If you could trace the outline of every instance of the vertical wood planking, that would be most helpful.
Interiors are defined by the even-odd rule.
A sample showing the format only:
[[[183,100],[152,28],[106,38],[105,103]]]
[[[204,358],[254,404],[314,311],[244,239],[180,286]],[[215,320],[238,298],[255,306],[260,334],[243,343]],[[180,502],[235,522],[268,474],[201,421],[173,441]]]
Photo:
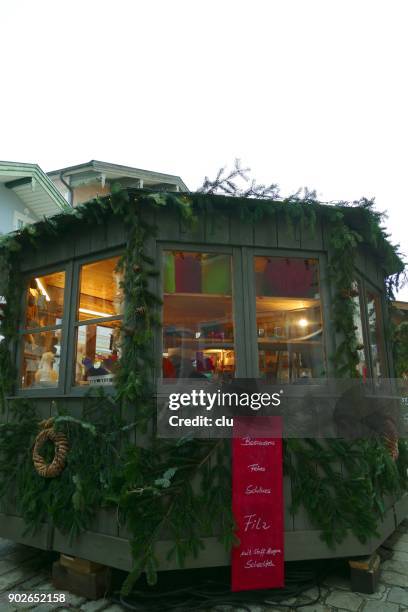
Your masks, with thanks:
[[[191,223],[185,221],[182,217],[180,213],[178,214],[179,232],[179,238],[184,242],[205,243],[206,215],[205,211],[200,211],[196,219]],[[173,239],[172,237],[169,239]]]
[[[300,237],[301,248],[307,250],[322,250],[323,246],[322,227],[321,220],[317,217],[315,225],[313,228],[310,227],[306,224],[301,228]]]
[[[157,228],[157,238],[161,240],[169,240],[180,241],[180,225],[179,220],[176,215],[174,211],[163,209],[156,209],[154,217]]]
[[[276,212],[272,212],[254,223],[254,246],[259,247],[268,247],[275,248],[278,246],[277,227],[277,217]]]
[[[330,233],[330,228],[327,220],[323,219],[320,220],[321,227],[322,245],[322,249],[327,252],[329,253],[330,251],[330,241],[329,237]]]
[[[248,376],[247,367],[247,362],[246,337],[246,333],[245,324],[246,320],[245,313],[245,300],[246,294],[243,281],[245,274],[245,261],[243,262],[241,258],[241,254],[238,249],[233,249],[232,265],[233,283],[233,299],[234,335],[234,345],[236,360],[236,377],[244,377]]]
[[[245,357],[247,361],[246,372],[245,376],[250,378],[255,377],[259,377],[259,361],[257,335],[256,310],[256,293],[255,280],[253,272],[254,261],[252,249],[242,248],[242,266],[243,271],[242,275],[243,313],[243,324],[245,332]]]
[[[325,361],[326,369],[328,376],[334,376],[334,365],[332,360],[336,347],[336,340],[334,331],[332,328],[332,297],[330,287],[328,267],[327,256],[324,254],[319,257],[319,290],[321,298],[322,317],[324,334],[323,339],[324,339]]]
[[[229,234],[230,244],[240,246],[252,246],[254,242],[254,229],[253,224],[249,221],[242,220],[239,215],[238,211],[231,211],[229,215]]]
[[[359,249],[358,247],[355,259],[355,267],[364,277],[367,273],[366,268],[366,258],[365,254],[360,247]]]
[[[335,294],[333,284],[329,281],[330,273],[330,265],[332,254],[329,238],[330,227],[327,221],[322,220],[322,241],[323,249],[326,253],[320,260],[320,274],[324,271],[320,289],[323,297],[323,323],[328,326],[325,329],[325,344],[327,348],[327,365],[329,374],[334,375],[334,365],[330,358],[334,353],[337,347],[342,340],[341,335],[335,331],[332,320],[332,307]]]
[[[375,259],[373,254],[366,250],[364,254],[365,254],[365,263],[366,275],[369,281],[377,288],[382,291],[383,289],[383,278],[380,283],[378,280],[378,272],[379,266]]]
[[[74,250],[74,256],[79,257],[83,256],[87,254],[91,251],[90,244],[91,246],[91,232],[89,229],[86,231],[82,230],[78,232],[72,237],[75,243]]]
[[[90,233],[90,252],[94,253],[105,250],[107,247],[107,225],[104,223],[94,227]]]
[[[207,213],[205,220],[205,241],[210,244],[218,244],[225,245],[230,244],[230,227],[228,215],[221,211],[217,212],[213,211]]]
[[[72,258],[74,250],[73,241],[61,240],[57,241],[53,240],[49,245],[49,248],[45,249],[48,251],[48,256],[47,258],[50,264],[54,264],[60,262],[64,262],[71,258]]]
[[[106,241],[108,248],[113,248],[121,245],[126,243],[126,236],[125,225],[123,221],[119,219],[113,218],[107,223],[106,230]]]
[[[279,248],[288,248],[299,249],[301,248],[300,233],[300,228],[299,224],[294,224],[292,229],[288,227],[287,218],[284,212],[277,212],[277,239]]]

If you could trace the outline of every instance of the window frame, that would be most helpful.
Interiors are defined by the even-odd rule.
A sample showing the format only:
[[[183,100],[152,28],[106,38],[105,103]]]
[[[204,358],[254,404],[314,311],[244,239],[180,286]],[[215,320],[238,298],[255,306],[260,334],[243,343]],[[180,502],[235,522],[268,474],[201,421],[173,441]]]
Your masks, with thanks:
[[[259,256],[299,258],[298,259],[312,258],[318,260],[319,272],[321,309],[323,325],[323,361],[327,378],[333,374],[333,368],[327,356],[334,353],[334,344],[330,334],[325,326],[330,319],[330,297],[328,285],[322,279],[327,278],[327,254],[317,251],[295,250],[264,247],[244,246],[235,246],[186,242],[157,241],[156,254],[159,270],[155,288],[162,301],[164,297],[163,292],[163,252],[167,250],[209,253],[231,254],[232,260],[232,298],[234,329],[234,343],[237,378],[259,378],[259,362],[256,329],[256,296],[254,267],[254,257]],[[159,385],[163,385],[162,369],[163,335],[161,327],[157,332],[155,338],[155,354],[157,358],[155,371],[156,379]],[[160,319],[163,324],[163,306],[159,306]]]
[[[17,377],[15,391],[15,397],[81,397],[89,392],[90,386],[76,386],[73,379],[76,348],[77,308],[79,303],[81,266],[123,255],[124,245],[106,250],[32,269],[24,273],[24,288],[21,298],[21,314],[18,329],[17,345],[15,349],[15,361],[17,368]],[[232,301],[234,332],[234,345],[236,364],[236,377],[255,378],[259,376],[259,366],[256,330],[256,294],[254,268],[254,258],[260,256],[317,259],[319,267],[320,295],[323,326],[323,359],[327,379],[334,375],[334,368],[329,357],[335,350],[335,333],[331,326],[331,291],[328,281],[327,252],[251,246],[233,246],[222,244],[157,240],[155,250],[159,275],[150,280],[152,290],[163,300],[163,252],[169,250],[199,253],[219,253],[231,256],[232,274]],[[48,331],[57,327],[61,329],[61,353],[58,386],[36,389],[20,389],[21,380],[22,336],[29,332]],[[62,325],[27,330],[24,326],[26,310],[27,286],[30,278],[65,271],[64,312]],[[380,319],[385,376],[389,375],[391,364],[385,330],[384,288],[378,287],[356,269],[355,278],[359,288],[363,335],[369,374],[372,378],[373,368],[368,326],[367,289],[379,295]],[[156,382],[162,382],[162,362],[163,342],[162,327],[158,327],[155,332],[153,346],[156,367],[153,374]],[[80,323],[84,325],[102,321],[123,320],[123,315],[89,319]],[[102,386],[105,393],[113,395],[115,391],[115,384]],[[163,305],[158,305],[157,311],[163,323]]]
[[[381,336],[381,347],[377,348],[382,351],[382,357],[384,369],[381,378],[387,378],[390,374],[390,363],[385,331],[384,304],[384,291],[379,288],[360,274],[358,279],[361,290],[361,303],[363,310],[363,322],[364,342],[366,347],[366,356],[369,369],[369,377],[373,380],[378,380],[374,373],[374,366],[370,338],[368,307],[367,293],[370,291],[378,296],[379,302],[379,318],[378,325]]]
[[[123,321],[124,315],[107,317],[97,317],[79,322],[77,319],[77,310],[79,306],[80,292],[80,274],[82,266],[104,260],[123,255],[123,249],[111,249],[97,255],[89,255],[76,259],[73,263],[72,292],[70,306],[70,323],[69,327],[70,333],[70,339],[68,343],[68,356],[66,372],[67,376],[66,383],[66,392],[69,396],[74,397],[83,396],[89,392],[90,386],[85,386],[75,385],[74,380],[74,361],[76,353],[76,329],[80,326],[92,324],[102,321],[106,322],[119,320]],[[113,395],[115,392],[115,384],[110,385],[95,385],[95,388],[103,388],[105,393]]]
[[[359,290],[360,308],[362,327],[364,342],[364,348],[368,372],[367,379],[378,380],[373,375],[374,370],[372,352],[370,342],[370,337],[368,311],[367,292],[370,291],[378,295],[380,308],[379,319],[379,327],[382,338],[383,361],[385,370],[381,378],[386,378],[390,376],[391,364],[389,348],[385,331],[385,307],[384,290],[375,285],[372,281],[368,280],[360,271],[356,270],[355,277]]]
[[[124,246],[67,260],[27,271],[24,275],[24,289],[22,293],[18,334],[18,341],[15,353],[15,362],[17,369],[17,378],[15,390],[15,397],[51,398],[66,397],[81,397],[89,392],[90,386],[75,386],[73,378],[76,347],[77,308],[79,303],[80,287],[79,283],[81,266],[116,257],[121,257],[124,253]],[[65,271],[64,311],[63,322],[61,326],[61,353],[58,386],[38,389],[34,388],[24,389],[20,387],[22,350],[21,349],[21,338],[28,331],[23,325],[25,320],[26,308],[27,286],[30,279],[61,271]],[[123,320],[123,315],[104,318],[100,317],[91,319],[81,322],[82,326],[102,321]],[[102,387],[106,394],[115,395],[115,384],[95,386],[96,389]],[[29,331],[47,331],[60,326],[50,326],[43,328],[35,328]]]
[[[328,284],[322,280],[327,278],[327,255],[318,251],[311,251],[291,249],[270,248],[266,247],[259,248],[255,247],[248,247],[247,270],[248,299],[246,304],[249,333],[248,339],[250,348],[250,362],[251,366],[249,376],[255,378],[259,378],[259,362],[258,341],[257,334],[254,333],[257,327],[256,320],[256,292],[254,268],[255,257],[262,257],[298,259],[315,259],[318,261],[319,275],[319,287],[320,301],[323,335],[322,340],[323,360],[325,375],[322,380],[329,378],[333,375],[333,367],[328,356],[334,353],[334,346],[332,334],[328,333],[327,322],[331,320],[330,315],[330,297]]]
[[[16,384],[16,394],[20,397],[56,397],[64,394],[66,381],[67,346],[68,342],[64,340],[69,338],[69,311],[71,294],[72,266],[72,261],[66,261],[59,264],[55,264],[38,269],[32,270],[24,274],[24,287],[21,298],[20,307],[20,314],[16,352],[17,379]],[[56,329],[61,329],[61,350],[58,382],[57,386],[44,388],[21,388],[22,358],[23,354],[22,347],[22,337],[28,333],[37,333],[55,330]],[[64,311],[62,324],[58,326],[50,326],[34,328],[26,328],[23,324],[26,315],[27,289],[30,279],[45,276],[56,272],[65,272],[64,303]]]
[[[240,252],[243,248],[221,245],[162,241],[157,241],[156,250],[159,272],[156,282],[156,291],[162,302],[159,308],[160,322],[164,323],[163,316],[164,300],[163,271],[164,251],[171,251],[201,253],[214,253],[226,255],[230,255],[231,259],[232,273],[232,314],[234,330],[235,371],[237,377],[246,377],[247,361],[244,348],[245,328],[245,318],[242,311],[242,300],[236,297],[243,292],[242,279],[242,257]],[[156,358],[155,378],[158,385],[164,385],[162,373],[163,333],[163,324],[155,333],[155,352]]]
[[[14,211],[13,218],[13,229],[14,231],[18,231],[23,228],[34,223],[36,221],[33,217],[19,211]],[[19,225],[20,220],[23,224],[24,225],[20,226]]]

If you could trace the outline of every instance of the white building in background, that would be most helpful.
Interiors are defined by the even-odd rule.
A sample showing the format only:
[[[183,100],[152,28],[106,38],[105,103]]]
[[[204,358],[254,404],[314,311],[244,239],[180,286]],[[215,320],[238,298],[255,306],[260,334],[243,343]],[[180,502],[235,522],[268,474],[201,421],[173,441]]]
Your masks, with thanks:
[[[44,216],[49,216],[61,212],[67,208],[67,203],[63,196],[52,181],[41,169],[39,165],[15,162],[0,162],[0,233],[6,233],[20,228],[25,225],[39,220]]]
[[[27,224],[35,222],[46,216],[51,216],[95,197],[109,194],[113,183],[119,183],[124,187],[132,187],[171,191],[189,191],[181,178],[177,176],[93,160],[86,163],[64,168],[47,173],[43,172],[38,165],[15,162],[0,162],[0,234],[16,230]]]

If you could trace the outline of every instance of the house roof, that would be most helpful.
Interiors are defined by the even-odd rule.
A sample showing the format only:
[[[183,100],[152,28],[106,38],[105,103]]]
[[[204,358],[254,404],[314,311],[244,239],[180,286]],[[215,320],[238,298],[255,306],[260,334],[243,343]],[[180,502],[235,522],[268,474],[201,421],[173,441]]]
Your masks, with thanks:
[[[50,179],[41,169],[37,164],[4,161],[0,161],[0,182],[13,191],[27,208],[35,215],[40,218],[44,216],[50,216],[67,210],[69,206],[64,198]]]
[[[408,302],[404,301],[393,301],[393,305],[396,309],[406,311],[408,311]]]
[[[48,172],[48,175],[52,178],[58,178],[61,174],[64,176],[70,176],[74,185],[76,177],[79,181],[86,176],[88,172],[104,175],[106,179],[111,180],[122,178],[126,178],[142,180],[144,188],[156,188],[159,184],[162,186],[175,186],[182,192],[189,191],[186,185],[179,176],[157,172],[116,164],[109,163],[97,160],[92,160],[88,162]]]

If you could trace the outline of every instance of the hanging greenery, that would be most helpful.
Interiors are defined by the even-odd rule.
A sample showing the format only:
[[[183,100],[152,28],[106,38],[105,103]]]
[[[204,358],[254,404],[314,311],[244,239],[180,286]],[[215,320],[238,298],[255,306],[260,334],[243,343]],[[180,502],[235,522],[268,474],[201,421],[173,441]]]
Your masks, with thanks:
[[[396,377],[408,377],[408,321],[404,321],[394,328],[393,333],[394,358],[396,373]]]
[[[373,203],[365,200],[349,205],[325,206],[316,201],[314,193],[308,191],[279,200],[276,185],[260,190],[252,183],[251,191],[244,194],[210,195],[204,191],[195,194],[153,193],[143,190],[114,190],[110,196],[76,207],[71,213],[55,216],[0,240],[1,294],[6,298],[1,332],[5,339],[0,344],[0,395],[3,409],[8,411],[8,422],[0,426],[0,493],[14,504],[30,529],[36,530],[45,520],[72,538],[89,528],[99,508],[114,508],[118,522],[130,531],[134,567],[122,589],[128,592],[141,572],[146,571],[149,582],[154,583],[158,564],[154,545],[164,534],[174,545],[169,551],[181,567],[189,555],[198,555],[203,546],[203,535],[217,535],[229,549],[234,541],[234,523],[231,511],[230,444],[224,440],[160,440],[153,435],[151,426],[155,409],[153,400],[155,363],[152,345],[154,328],[160,324],[157,307],[160,301],[151,289],[151,280],[157,273],[154,260],[147,255],[146,245],[155,236],[156,228],[146,221],[148,210],[174,209],[186,223],[197,223],[203,214],[210,216],[216,211],[230,212],[251,223],[269,215],[284,214],[289,227],[300,225],[312,231],[319,216],[328,228],[330,273],[335,291],[333,313],[334,328],[343,338],[332,357],[338,375],[355,376],[357,359],[352,300],[349,296],[354,278],[354,262],[358,246],[364,243],[375,255],[386,274],[397,273],[387,282],[390,297],[404,268],[396,249],[389,244],[378,213],[373,210]],[[12,393],[16,378],[13,355],[19,321],[19,309],[22,285],[19,269],[20,258],[27,249],[40,249],[45,241],[64,239],[80,225],[91,225],[109,220],[113,215],[120,217],[128,230],[128,244],[119,266],[122,270],[126,309],[124,314],[122,353],[113,396],[99,395],[84,398],[81,417],[75,418],[55,400],[53,408],[54,428],[65,435],[70,447],[64,469],[56,479],[40,478],[32,463],[31,452],[38,429],[35,400],[6,400]],[[381,442],[330,441],[326,447],[312,440],[287,442],[285,452],[285,469],[293,484],[293,512],[303,505],[328,544],[339,543],[350,529],[362,542],[375,533],[377,523],[383,512],[383,496],[389,493],[398,494],[407,487],[408,452],[405,442],[400,442],[400,455],[396,464],[391,460]],[[42,452],[46,462],[52,460],[54,449],[45,445]]]

